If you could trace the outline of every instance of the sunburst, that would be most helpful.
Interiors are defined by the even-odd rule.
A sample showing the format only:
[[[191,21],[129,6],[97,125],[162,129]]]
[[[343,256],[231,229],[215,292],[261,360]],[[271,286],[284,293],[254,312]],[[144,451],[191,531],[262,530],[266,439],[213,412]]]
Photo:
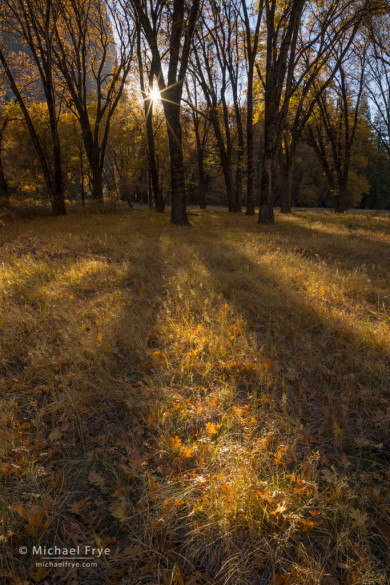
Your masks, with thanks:
[[[157,88],[153,88],[148,95],[148,98],[151,99],[152,102],[155,103],[159,102],[161,97],[160,94],[159,90]]]

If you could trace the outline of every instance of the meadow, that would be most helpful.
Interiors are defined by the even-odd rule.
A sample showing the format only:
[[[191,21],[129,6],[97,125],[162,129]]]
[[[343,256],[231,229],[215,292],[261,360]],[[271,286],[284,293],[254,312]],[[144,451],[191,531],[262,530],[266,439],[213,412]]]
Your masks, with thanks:
[[[15,585],[35,583],[160,585],[387,585],[390,573],[390,375],[390,215],[360,212],[338,216],[328,211],[296,211],[289,217],[277,213],[275,226],[258,226],[254,218],[218,210],[189,212],[191,227],[172,227],[167,216],[136,208],[118,213],[72,214],[66,217],[5,220],[0,226],[0,583]],[[38,568],[30,549],[36,545],[93,545],[111,549],[92,568]]]

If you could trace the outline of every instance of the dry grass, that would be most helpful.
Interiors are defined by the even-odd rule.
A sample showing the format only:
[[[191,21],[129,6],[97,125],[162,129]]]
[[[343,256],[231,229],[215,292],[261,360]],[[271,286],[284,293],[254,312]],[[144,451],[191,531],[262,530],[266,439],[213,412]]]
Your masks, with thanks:
[[[218,585],[303,584],[323,585],[386,584],[389,576],[390,500],[389,377],[390,363],[390,216],[359,214],[336,217],[324,212],[299,212],[291,217],[278,216],[276,227],[257,227],[255,219],[213,211],[191,215],[192,228],[169,226],[168,218],[138,210],[117,215],[77,216],[13,221],[0,226],[0,370],[0,583],[25,583]],[[108,546],[112,553],[98,562],[97,569],[37,569],[33,555],[19,555],[19,546],[94,544]]]

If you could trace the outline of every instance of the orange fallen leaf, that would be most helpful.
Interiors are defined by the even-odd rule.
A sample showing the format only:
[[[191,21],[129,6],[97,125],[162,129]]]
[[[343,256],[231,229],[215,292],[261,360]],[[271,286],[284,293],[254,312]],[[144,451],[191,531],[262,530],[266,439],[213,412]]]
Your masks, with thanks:
[[[305,518],[300,518],[299,521],[299,526],[301,531],[303,532],[307,532],[314,529],[314,528],[318,526],[318,522],[310,520],[304,519]]]
[[[274,460],[277,465],[279,464],[281,460],[283,455],[288,449],[288,448],[286,445],[282,444],[278,447],[278,449],[274,456]]]
[[[178,449],[180,446],[182,442],[181,438],[177,436],[175,437],[171,437],[169,440],[170,446],[174,449]]]
[[[26,510],[22,503],[18,503],[14,508],[21,516],[26,516]]]
[[[211,438],[217,435],[218,435],[219,432],[222,426],[222,424],[219,424],[217,425],[213,423],[209,422],[206,425],[206,432],[207,436]]]
[[[182,447],[180,451],[180,456],[182,456],[184,458],[192,458],[193,456],[193,448],[186,446],[187,447]]]

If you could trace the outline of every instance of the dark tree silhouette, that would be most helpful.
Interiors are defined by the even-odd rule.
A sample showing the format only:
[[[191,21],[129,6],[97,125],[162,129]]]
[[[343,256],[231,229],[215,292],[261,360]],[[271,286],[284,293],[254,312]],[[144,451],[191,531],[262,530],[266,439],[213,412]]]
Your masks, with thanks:
[[[140,0],[127,0],[126,6],[133,17],[140,25],[151,52],[154,69],[154,73],[158,83],[168,129],[170,157],[172,204],[171,213],[171,220],[173,224],[184,225],[189,225],[186,209],[186,195],[182,140],[181,105],[185,77],[187,70],[192,41],[201,6],[201,0],[193,0],[189,2],[182,0],[158,0],[152,1],[148,4]],[[161,48],[161,35],[165,37],[166,44]]]

